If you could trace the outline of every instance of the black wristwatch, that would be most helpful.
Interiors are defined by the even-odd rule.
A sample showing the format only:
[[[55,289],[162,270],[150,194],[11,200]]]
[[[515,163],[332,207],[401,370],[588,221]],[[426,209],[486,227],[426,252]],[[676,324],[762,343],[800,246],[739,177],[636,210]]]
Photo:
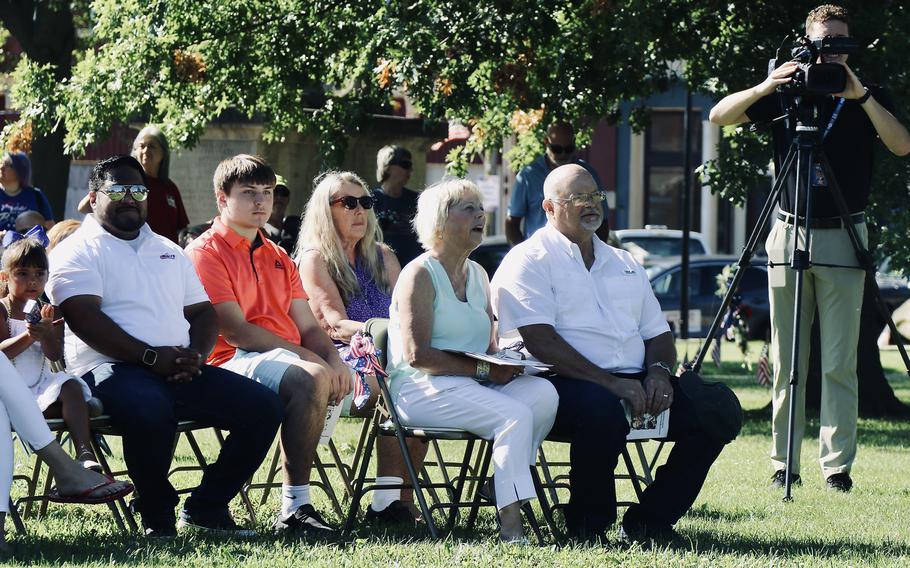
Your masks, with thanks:
[[[143,353],[141,358],[141,362],[146,366],[151,367],[156,363],[158,355],[156,351],[152,348],[146,348]]]
[[[872,94],[871,90],[867,87],[864,87],[865,90],[863,95],[860,97],[856,99],[856,102],[861,105],[868,101]]]

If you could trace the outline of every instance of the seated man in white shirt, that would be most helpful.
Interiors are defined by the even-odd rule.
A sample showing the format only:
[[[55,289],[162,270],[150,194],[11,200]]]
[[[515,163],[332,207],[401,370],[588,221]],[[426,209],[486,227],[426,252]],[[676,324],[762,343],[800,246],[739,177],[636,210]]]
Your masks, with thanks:
[[[673,372],[677,362],[673,338],[643,268],[625,251],[608,246],[594,235],[603,220],[603,196],[590,174],[578,165],[564,165],[551,172],[545,181],[543,206],[549,223],[506,255],[491,284],[493,306],[499,320],[498,332],[503,338],[518,332],[531,356],[553,365],[552,381],[560,396],[556,421],[550,436],[571,442],[570,502],[566,511],[567,528],[575,536],[592,539],[601,536],[616,521],[616,497],[613,473],[630,428],[620,401],[628,403],[634,416],[658,414],[671,407],[669,438],[677,443],[638,504],[629,508],[622,522],[623,533],[634,539],[675,537],[674,524],[692,505],[710,468],[724,445],[705,439],[696,423],[692,403],[678,387]]]
[[[139,495],[136,504],[148,537],[168,537],[176,534],[174,508],[180,499],[168,479],[178,421],[195,420],[230,432],[216,461],[206,467],[200,484],[185,501],[180,526],[199,530],[241,536],[252,534],[236,525],[228,512],[228,503],[255,472],[270,447],[281,421],[282,408],[278,397],[267,388],[229,371],[203,364],[218,336],[217,317],[192,264],[177,244],[152,232],[146,222],[148,192],[142,167],[132,156],[115,156],[95,165],[89,181],[91,213],[77,231],[50,253],[50,279],[47,290],[52,302],[60,306],[66,319],[65,354],[69,372],[83,378],[102,401],[114,427],[121,433],[126,467]]]

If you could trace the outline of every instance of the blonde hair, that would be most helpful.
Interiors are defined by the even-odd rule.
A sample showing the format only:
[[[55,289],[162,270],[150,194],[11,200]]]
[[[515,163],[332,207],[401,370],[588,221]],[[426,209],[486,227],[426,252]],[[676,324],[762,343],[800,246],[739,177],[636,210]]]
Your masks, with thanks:
[[[330,275],[339,291],[345,306],[349,305],[350,300],[361,292],[355,273],[349,264],[332,217],[330,201],[345,183],[360,186],[368,197],[372,195],[364,181],[353,172],[328,171],[314,179],[315,188],[304,210],[300,233],[293,257],[298,263],[306,251],[311,249],[316,250],[326,264]],[[382,233],[373,209],[365,210],[367,222],[366,233],[355,247],[355,256],[365,267],[380,289],[390,293],[386,267],[382,261],[378,243],[382,242]]]
[[[47,233],[47,236],[49,240],[49,244],[46,250],[50,251],[62,241],[73,233],[81,226],[82,222],[78,220],[71,219],[67,219],[55,224]]]
[[[418,197],[417,212],[412,222],[413,227],[418,236],[419,241],[425,250],[430,250],[441,240],[443,228],[447,220],[450,208],[459,201],[467,197],[476,199],[482,203],[482,195],[474,183],[465,179],[453,178],[448,178],[430,186],[423,190]]]

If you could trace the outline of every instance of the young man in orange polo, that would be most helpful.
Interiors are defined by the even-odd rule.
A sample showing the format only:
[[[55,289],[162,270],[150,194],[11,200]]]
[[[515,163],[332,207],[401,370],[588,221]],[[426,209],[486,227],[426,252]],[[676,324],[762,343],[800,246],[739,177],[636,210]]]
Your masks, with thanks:
[[[281,439],[284,475],[281,511],[275,524],[275,529],[314,534],[330,534],[334,529],[323,520],[310,503],[309,478],[328,404],[341,402],[351,388],[350,371],[340,359],[332,342],[317,323],[308,305],[296,266],[286,252],[267,238],[261,230],[268,220],[272,209],[276,177],[271,167],[258,156],[238,155],[221,162],[216,169],[213,181],[219,216],[214,219],[212,228],[193,241],[186,251],[193,263],[220,320],[220,335],[208,362],[239,373],[267,386],[278,394],[284,405]]]

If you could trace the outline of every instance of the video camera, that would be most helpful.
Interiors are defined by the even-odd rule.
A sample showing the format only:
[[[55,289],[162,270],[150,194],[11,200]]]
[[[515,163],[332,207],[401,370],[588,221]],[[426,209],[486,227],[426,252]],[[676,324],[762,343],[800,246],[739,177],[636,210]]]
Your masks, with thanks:
[[[861,45],[854,38],[829,36],[813,40],[805,36],[799,38],[792,48],[788,59],[783,59],[780,54],[789,38],[788,35],[777,50],[775,58],[769,61],[769,74],[786,61],[798,61],[798,68],[792,76],[792,80],[779,86],[777,90],[783,94],[793,96],[834,94],[845,90],[847,82],[847,70],[839,63],[818,63],[820,56],[824,54],[851,54],[860,53]]]

